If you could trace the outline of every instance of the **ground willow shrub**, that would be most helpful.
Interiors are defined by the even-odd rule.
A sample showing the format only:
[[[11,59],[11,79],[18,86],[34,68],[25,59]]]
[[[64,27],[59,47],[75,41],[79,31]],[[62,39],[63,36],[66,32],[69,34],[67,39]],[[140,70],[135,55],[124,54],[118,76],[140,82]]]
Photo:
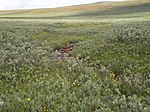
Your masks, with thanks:
[[[83,24],[72,23],[68,24],[64,23],[53,24],[51,25],[19,22],[21,23],[1,23],[0,28],[4,30],[0,32],[0,49],[3,53],[0,53],[0,77],[2,86],[0,96],[0,111],[5,112],[15,111],[22,112],[74,112],[78,111],[82,112],[138,112],[136,111],[147,112],[150,110],[150,106],[149,67],[149,55],[148,38],[143,40],[143,44],[137,44],[141,42],[133,38],[133,44],[127,42],[124,37],[122,38],[123,42],[118,41],[116,38],[117,34],[113,33],[111,29],[118,31],[115,26],[106,31],[101,27],[101,23],[90,23],[83,26]],[[88,37],[85,40],[80,42],[75,48],[72,55],[80,60],[77,62],[71,61],[61,61],[53,58],[54,51],[56,39],[60,42],[60,44],[67,42],[75,38],[71,35],[83,37],[82,36]],[[135,34],[135,31],[148,32],[148,28],[143,28],[148,26],[141,24],[136,30],[136,25],[130,23],[126,32],[130,32],[130,28],[133,29],[129,38],[130,38],[140,34]],[[33,33],[34,35],[44,31],[48,32],[47,38],[42,35],[43,40],[38,38],[33,38]],[[66,41],[62,41],[62,38],[67,36]],[[148,33],[142,35],[145,35],[149,38]],[[122,26],[117,27],[124,29]],[[124,30],[120,31],[124,33]]]
[[[0,69],[6,71],[9,69],[13,72],[14,71],[19,71],[20,68],[24,66],[24,67],[26,66],[37,65],[38,62],[40,65],[40,62],[38,61],[42,60],[43,57],[47,57],[48,60],[49,56],[50,51],[51,53],[51,48],[49,47],[47,43],[40,43],[40,42],[36,40],[32,40],[29,42],[24,40],[25,36],[24,38],[20,38],[17,34],[12,34],[14,35],[9,36],[7,32],[10,32],[8,31],[2,33],[6,34],[9,39],[5,38],[2,37],[1,40],[2,43],[1,44],[2,51],[3,51],[1,55],[1,67],[4,69]]]
[[[112,34],[114,34],[114,38],[112,38],[117,40],[115,41],[126,43],[134,43],[139,42],[143,44],[144,44],[143,42],[149,41],[150,32],[149,23],[147,22],[142,22],[144,23],[140,23],[134,24],[132,23],[124,25],[119,26],[115,26],[113,30]]]
[[[100,37],[96,39],[87,40],[87,41],[82,43],[77,47],[75,51],[85,62],[88,66],[92,66],[98,68],[102,67],[100,66],[105,66],[108,71],[112,74],[114,82],[118,84],[118,87],[119,91],[127,97],[133,94],[138,94],[141,98],[142,94],[147,96],[149,91],[149,88],[146,83],[148,81],[149,73],[149,54],[146,52],[150,52],[149,51],[148,47],[150,47],[148,43],[150,40],[150,35],[149,24],[148,22],[136,24],[132,23],[124,25],[112,26],[112,30],[106,33],[105,38],[104,37]],[[144,102],[147,102],[145,98],[144,97]],[[88,61],[87,57],[91,57]],[[87,63],[92,61],[92,64]],[[80,49],[84,50],[83,51],[82,53]],[[108,72],[107,75],[108,77]]]

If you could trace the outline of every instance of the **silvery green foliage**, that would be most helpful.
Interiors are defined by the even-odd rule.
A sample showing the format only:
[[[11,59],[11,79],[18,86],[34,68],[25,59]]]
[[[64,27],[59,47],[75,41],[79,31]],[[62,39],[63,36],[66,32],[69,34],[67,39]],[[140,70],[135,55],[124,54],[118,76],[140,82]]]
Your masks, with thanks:
[[[150,37],[149,36],[149,23],[147,22],[137,24],[116,25],[112,25],[103,29],[102,23],[96,23],[97,27],[94,28],[92,23],[84,27],[82,23],[60,23],[48,25],[44,24],[24,23],[11,22],[9,23],[2,23],[0,26],[1,31],[0,32],[0,81],[1,85],[0,104],[0,111],[5,112],[83,112],[148,112],[150,109],[150,93],[149,78],[150,80],[149,72],[150,68],[149,44]],[[63,35],[68,42],[75,37],[80,36],[80,39],[83,35],[87,39],[80,42],[78,46],[73,50],[73,55],[79,59],[79,62],[65,62],[52,59],[52,55],[56,47],[61,47],[54,45],[55,41],[59,40],[59,45],[66,41],[62,41]]]

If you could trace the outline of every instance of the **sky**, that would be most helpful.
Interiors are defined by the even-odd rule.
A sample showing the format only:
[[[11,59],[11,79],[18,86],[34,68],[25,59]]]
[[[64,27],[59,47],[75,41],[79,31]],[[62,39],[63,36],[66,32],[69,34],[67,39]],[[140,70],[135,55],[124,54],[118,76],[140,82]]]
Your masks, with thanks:
[[[28,9],[43,8],[49,8],[60,7],[65,6],[76,5],[90,3],[98,2],[107,1],[124,1],[122,0],[0,0],[0,10],[5,10],[20,9]]]

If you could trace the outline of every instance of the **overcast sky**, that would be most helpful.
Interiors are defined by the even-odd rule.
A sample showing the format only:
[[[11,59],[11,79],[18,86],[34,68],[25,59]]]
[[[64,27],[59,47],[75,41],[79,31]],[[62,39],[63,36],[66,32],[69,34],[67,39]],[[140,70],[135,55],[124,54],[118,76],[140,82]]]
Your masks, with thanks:
[[[0,0],[0,10],[4,10],[17,9],[26,9],[41,8],[48,8],[59,7],[63,6],[78,5],[80,4],[91,3],[105,1],[124,1],[122,0]]]

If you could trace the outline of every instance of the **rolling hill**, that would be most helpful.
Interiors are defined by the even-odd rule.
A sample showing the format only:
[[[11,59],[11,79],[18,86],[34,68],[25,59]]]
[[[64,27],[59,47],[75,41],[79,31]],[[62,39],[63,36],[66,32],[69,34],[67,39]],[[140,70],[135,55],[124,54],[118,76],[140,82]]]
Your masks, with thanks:
[[[149,17],[150,13],[150,1],[148,0],[128,0],[130,1],[118,2],[106,2],[80,5],[78,6],[72,6],[55,8],[43,9],[39,9],[21,10],[16,10],[0,11],[0,18],[3,19],[73,19],[94,18],[99,19],[114,18],[125,18],[144,17]]]

